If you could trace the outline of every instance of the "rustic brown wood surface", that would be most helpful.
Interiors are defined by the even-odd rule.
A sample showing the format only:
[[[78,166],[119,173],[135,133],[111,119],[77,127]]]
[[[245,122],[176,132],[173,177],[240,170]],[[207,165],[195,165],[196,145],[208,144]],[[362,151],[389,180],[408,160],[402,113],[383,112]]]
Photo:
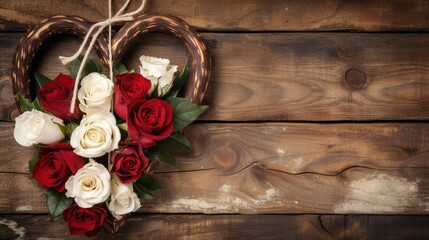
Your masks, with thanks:
[[[424,31],[429,29],[428,2],[423,0],[410,1],[390,0],[341,1],[331,0],[324,1],[316,0],[267,0],[263,1],[257,0],[220,0],[216,1],[208,0],[184,0],[179,2],[171,0],[158,0],[149,2],[145,12],[154,13],[167,13],[179,16],[192,25],[202,30],[215,31],[287,31],[314,30],[321,31],[344,30],[367,31],[390,31],[394,30],[411,31],[420,30]],[[34,0],[29,4],[27,0],[0,0],[0,29],[7,30],[25,29],[25,25],[34,24],[47,17],[60,14],[77,14],[92,21],[99,21],[107,18],[107,3],[103,0],[74,1],[70,0],[56,1]],[[133,1],[129,9],[137,9],[140,1]],[[116,10],[120,7],[123,1],[113,1]]]
[[[427,159],[429,148],[429,125],[422,124],[328,124],[266,123],[268,124],[196,124],[185,130],[194,147],[194,153],[180,156],[176,167],[165,167],[160,169],[156,176],[167,188],[158,192],[156,200],[146,202],[140,211],[163,213],[243,213],[247,214],[278,213],[405,213],[417,214],[427,213],[429,193],[429,163]],[[18,152],[13,157],[1,159],[0,167],[0,191],[10,193],[0,198],[0,212],[46,212],[45,200],[42,190],[35,187],[26,171],[28,165],[26,159],[31,159],[31,151],[14,143],[12,137],[13,123],[3,123],[0,128],[1,140],[0,145],[9,144],[9,148],[0,152],[1,156],[6,156],[11,152]],[[13,158],[25,159],[16,163]]]
[[[199,120],[185,131],[195,147],[192,154],[177,154],[177,167],[162,166],[154,176],[167,187],[157,192],[155,200],[145,201],[142,208],[128,220],[116,239],[427,239],[429,235],[429,37],[429,1],[375,0],[355,1],[271,0],[267,1],[249,0],[192,1],[150,0],[145,12],[177,15],[199,30],[207,42],[213,62],[212,76],[205,101],[211,107]],[[13,120],[19,113],[14,104],[10,74],[12,57],[19,40],[26,29],[44,18],[57,14],[75,14],[95,22],[107,17],[107,5],[104,0],[71,1],[15,0],[0,0],[0,239],[30,239],[44,238],[65,239],[84,239],[69,236],[67,225],[60,218],[50,225],[43,190],[35,185],[28,171],[28,162],[34,150],[19,146],[13,139]],[[165,34],[153,33],[140,38],[125,55],[123,62],[132,69],[137,69],[139,55],[144,54],[169,58],[181,68],[188,57],[185,45]],[[65,36],[52,40],[42,49],[34,69],[51,77],[68,70],[58,62],[58,55],[72,55],[81,40]],[[139,1],[132,1],[131,8],[135,9]],[[114,1],[116,9],[123,1]],[[99,239],[109,238],[105,232]]]
[[[129,218],[127,223],[117,235],[117,239],[230,239],[345,239],[357,240],[366,239],[425,239],[428,237],[424,233],[429,223],[429,218],[422,216],[377,216],[337,215],[248,215],[244,216],[226,215],[141,215],[136,214]],[[3,215],[0,221],[0,234],[3,239],[14,239],[22,235],[27,239],[89,239],[85,237],[69,237],[67,226],[58,220],[49,225],[49,217],[45,215]],[[110,237],[102,231],[98,239],[106,239]]]
[[[320,33],[316,35],[308,33],[266,33],[250,34],[221,33],[217,34],[203,34],[210,44],[210,49],[214,63],[212,78],[205,102],[211,108],[200,119],[227,121],[284,120],[335,121],[342,120],[420,120],[429,118],[429,70],[429,39],[419,34],[380,34]],[[172,58],[175,63],[183,66],[187,52],[180,42],[164,34],[151,34],[146,38],[142,38],[125,58],[133,69],[138,69],[138,57],[142,54],[153,54]],[[2,33],[0,37],[0,48],[5,53],[0,56],[0,68],[2,75],[0,79],[2,98],[0,113],[1,120],[9,121],[17,114],[11,95],[10,69],[13,50],[22,34]],[[44,60],[37,70],[53,78],[60,72],[68,72],[59,62],[58,55],[70,55],[78,48],[79,39],[68,38],[62,41],[52,41],[47,52],[42,56]]]

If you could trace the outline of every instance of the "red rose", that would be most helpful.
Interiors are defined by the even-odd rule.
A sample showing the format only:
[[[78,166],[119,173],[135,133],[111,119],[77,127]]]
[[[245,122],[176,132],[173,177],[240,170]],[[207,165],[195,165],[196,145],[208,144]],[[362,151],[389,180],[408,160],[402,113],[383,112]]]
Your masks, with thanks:
[[[124,147],[112,153],[111,158],[111,172],[118,176],[122,183],[126,184],[135,182],[141,175],[148,165],[148,161],[147,157],[143,153],[142,149],[136,146],[129,145]]]
[[[82,208],[80,207],[75,203],[63,211],[63,216],[64,220],[69,224],[69,230],[72,235],[79,235],[83,234],[89,237],[92,237],[96,235],[102,227],[107,216],[107,211],[103,208],[99,206],[95,205],[90,208]]]
[[[38,93],[38,97],[43,108],[48,111],[52,112],[52,114],[66,121],[76,120],[80,118],[82,114],[78,106],[75,106],[74,113],[70,113],[70,106],[73,94],[73,90],[75,82],[70,76],[60,74],[52,81],[46,82]]]
[[[173,132],[173,125],[172,121],[173,115],[173,107],[164,101],[159,99],[151,99],[147,101],[143,100],[133,101],[128,105],[128,109],[127,120],[129,137],[134,141],[139,142],[144,149],[156,145],[156,140],[161,140],[167,138]]]
[[[127,113],[127,106],[130,101],[137,100],[141,100],[146,98],[149,91],[151,87],[151,82],[140,74],[136,73],[125,73],[127,74],[116,75],[116,84],[114,89],[115,93],[114,100],[114,108],[116,113],[121,119],[125,120]]]
[[[84,166],[84,159],[73,152],[73,149],[70,144],[66,143],[58,143],[49,145],[41,149],[39,153],[39,158],[32,169],[32,173],[34,177],[40,185],[50,188],[55,188],[58,192],[63,192],[65,188],[65,183],[71,175],[74,175],[78,170]]]

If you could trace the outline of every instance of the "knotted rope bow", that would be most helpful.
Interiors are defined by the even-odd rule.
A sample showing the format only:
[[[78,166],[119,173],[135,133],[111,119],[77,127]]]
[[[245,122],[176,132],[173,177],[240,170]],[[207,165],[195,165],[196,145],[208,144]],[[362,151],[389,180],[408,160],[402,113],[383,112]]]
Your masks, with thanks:
[[[111,27],[113,23],[124,22],[134,20],[134,15],[142,11],[146,4],[146,0],[143,0],[142,3],[138,9],[132,12],[123,14],[124,11],[129,4],[131,0],[127,0],[118,12],[112,17],[112,11],[111,0],[109,0],[109,18],[104,21],[96,23],[92,25],[84,39],[79,49],[73,56],[69,57],[60,56],[59,58],[61,62],[65,65],[74,60],[81,54],[85,47],[92,33],[97,29],[92,38],[88,46],[78,71],[74,86],[73,95],[70,107],[70,113],[74,112],[75,105],[77,96],[77,92],[83,68],[86,62],[90,52],[96,41],[98,37],[107,26],[109,26],[108,34],[109,42],[108,41],[109,61],[110,80],[113,81],[113,74],[112,51],[112,42],[111,44],[112,37],[111,33],[112,31]]]

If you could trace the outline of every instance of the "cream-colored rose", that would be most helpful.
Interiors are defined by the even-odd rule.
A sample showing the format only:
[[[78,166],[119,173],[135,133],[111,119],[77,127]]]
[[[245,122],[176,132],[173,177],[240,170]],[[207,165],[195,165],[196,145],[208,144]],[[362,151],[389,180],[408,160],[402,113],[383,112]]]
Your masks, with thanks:
[[[177,66],[173,65],[169,65],[171,61],[168,59],[152,57],[143,55],[139,59],[141,63],[140,69],[140,73],[151,81],[151,88],[149,91],[149,95],[153,95],[151,94],[156,90],[155,94],[159,97],[166,95],[170,90],[173,84],[174,73],[177,71]]]
[[[104,75],[95,72],[90,74],[83,78],[81,82],[81,86],[78,92],[78,98],[80,103],[79,107],[84,113],[90,114],[96,112],[106,111],[110,111],[114,85],[111,80]]]
[[[140,201],[138,197],[134,192],[132,183],[128,184],[124,184],[113,174],[111,184],[111,196],[110,201],[108,205],[109,210],[115,218],[120,219],[122,218],[122,215],[138,210],[141,206]]]
[[[52,115],[44,113],[40,111],[34,109],[31,111],[27,111],[23,113],[15,119],[16,122],[14,132],[14,138],[20,145],[28,147],[34,144],[48,144],[57,143],[61,141],[64,137],[58,124],[64,126],[63,120]]]
[[[79,126],[73,131],[70,139],[70,143],[73,148],[75,153],[81,156],[91,158],[99,157],[118,148],[118,144],[121,136],[120,131],[116,124],[116,120],[114,116],[111,112],[100,112],[88,115],[82,119]]]
[[[106,201],[110,194],[110,181],[111,177],[109,171],[101,164],[92,161],[84,166],[76,172],[76,174],[70,177],[65,184],[66,192],[66,197],[72,197],[79,206],[83,208],[89,208],[96,204]]]

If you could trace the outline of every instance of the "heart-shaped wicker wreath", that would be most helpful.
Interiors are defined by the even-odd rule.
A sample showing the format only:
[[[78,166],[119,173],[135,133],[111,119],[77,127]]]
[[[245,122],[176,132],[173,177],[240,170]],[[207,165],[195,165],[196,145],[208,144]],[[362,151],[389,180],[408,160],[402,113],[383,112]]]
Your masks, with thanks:
[[[184,96],[196,104],[201,104],[208,86],[210,76],[211,62],[207,49],[202,39],[194,29],[181,19],[170,15],[152,14],[145,14],[138,17],[134,20],[124,25],[115,35],[112,40],[112,57],[114,62],[119,61],[131,43],[142,34],[150,32],[159,31],[172,34],[183,41],[190,53],[189,78],[184,90]],[[83,18],[71,16],[55,16],[44,20],[23,36],[16,50],[16,54],[13,59],[12,74],[13,87],[16,100],[18,91],[25,97],[33,100],[35,96],[31,93],[30,88],[31,83],[30,72],[34,58],[39,49],[46,41],[54,36],[62,34],[72,34],[82,38],[86,35],[92,25]],[[100,35],[95,44],[96,51],[102,63],[107,69],[108,65],[108,42],[105,35]],[[16,105],[20,106],[18,100]]]
[[[190,54],[189,69],[189,76],[187,82],[182,91],[184,97],[196,104],[201,104],[205,95],[209,82],[211,66],[211,61],[206,47],[203,40],[193,28],[181,19],[170,15],[154,14],[144,14],[125,24],[114,36],[112,40],[112,56],[113,62],[119,61],[132,42],[142,34],[150,32],[163,32],[171,34],[183,41],[187,48]],[[36,55],[41,46],[46,43],[49,39],[55,36],[64,34],[77,36],[81,38],[86,36],[91,26],[90,22],[82,18],[73,16],[55,16],[44,20],[39,24],[30,29],[22,38],[18,46],[13,60],[12,73],[13,89],[16,102],[19,109],[22,109],[17,95],[20,94],[27,99],[34,99],[36,94],[32,90],[32,65]],[[108,68],[109,64],[108,41],[105,35],[101,34],[95,43],[94,47],[104,66]],[[110,216],[104,224],[105,229],[113,236],[123,224],[123,220],[117,220]],[[156,169],[159,162],[153,160],[151,164],[145,171],[146,174],[152,175]]]

